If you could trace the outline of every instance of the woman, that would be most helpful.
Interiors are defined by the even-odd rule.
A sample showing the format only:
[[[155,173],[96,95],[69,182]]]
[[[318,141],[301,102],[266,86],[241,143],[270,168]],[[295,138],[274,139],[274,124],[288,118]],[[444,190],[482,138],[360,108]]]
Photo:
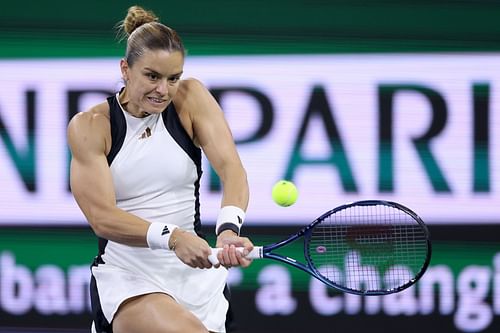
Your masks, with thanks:
[[[93,331],[122,333],[147,332],[224,332],[228,303],[224,295],[227,267],[236,266],[246,267],[251,263],[243,256],[254,247],[248,238],[238,236],[248,202],[248,186],[245,173],[223,114],[215,100],[201,83],[193,79],[181,80],[185,54],[184,46],[175,31],[158,22],[153,13],[134,5],[129,10],[120,27],[128,34],[126,56],[119,62],[125,86],[120,92],[72,119],[68,127],[68,140],[72,152],[71,173],[71,188],[77,202],[99,240],[99,253],[92,266],[91,294],[94,320]],[[216,227],[217,246],[224,249],[217,257],[223,267],[213,267],[208,259],[211,247],[200,237],[199,188],[201,173],[201,149],[205,154],[223,183],[223,195]],[[242,255],[235,247],[245,247]]]

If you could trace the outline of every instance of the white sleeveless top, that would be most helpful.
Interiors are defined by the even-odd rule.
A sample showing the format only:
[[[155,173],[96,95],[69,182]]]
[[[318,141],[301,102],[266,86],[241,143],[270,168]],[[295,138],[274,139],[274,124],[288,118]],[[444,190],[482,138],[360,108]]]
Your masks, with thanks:
[[[172,104],[161,114],[155,114],[142,118],[134,118],[120,106],[117,93],[114,100],[109,99],[112,137],[112,147],[108,158],[116,195],[116,203],[118,207],[147,221],[176,224],[184,230],[194,233],[200,229],[199,206],[199,182],[201,175],[201,151],[194,145],[182,126]],[[107,240],[99,239],[99,256],[95,259],[92,270],[99,290],[103,311],[110,323],[115,312],[123,300],[136,295],[153,292],[165,292],[194,312],[205,304],[208,310],[212,299],[224,298],[222,294],[226,282],[227,272],[226,268],[199,269],[191,268],[180,261],[173,251],[129,246]],[[214,315],[207,312],[205,320]]]
[[[166,129],[160,114],[154,114],[144,118],[136,118],[122,110],[126,120],[127,126],[126,136],[123,145],[110,166],[115,189],[117,206],[150,222],[158,222],[175,224],[186,230],[193,230],[196,197],[195,196],[195,183],[198,179],[196,165],[186,153],[177,143]],[[168,113],[176,110],[168,110]]]

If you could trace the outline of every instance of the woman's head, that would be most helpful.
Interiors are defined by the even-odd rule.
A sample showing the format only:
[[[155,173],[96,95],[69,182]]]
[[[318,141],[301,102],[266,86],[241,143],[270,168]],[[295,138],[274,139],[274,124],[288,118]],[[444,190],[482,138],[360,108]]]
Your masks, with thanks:
[[[182,41],[176,32],[172,29],[158,22],[158,17],[152,12],[144,9],[138,6],[133,6],[129,8],[125,19],[121,22],[120,27],[127,37],[127,45],[125,58],[130,66],[134,64],[138,58],[148,51],[163,50],[171,52],[181,52],[184,57],[185,51]]]
[[[151,12],[137,6],[129,7],[127,15],[120,25],[123,31],[128,35],[127,42],[127,48],[125,58],[121,60],[120,65],[122,74],[126,87],[122,103],[127,104],[127,110],[138,117],[145,114],[158,113],[162,112],[173,99],[177,91],[184,64],[185,49],[177,33],[172,29],[158,22],[158,18]]]

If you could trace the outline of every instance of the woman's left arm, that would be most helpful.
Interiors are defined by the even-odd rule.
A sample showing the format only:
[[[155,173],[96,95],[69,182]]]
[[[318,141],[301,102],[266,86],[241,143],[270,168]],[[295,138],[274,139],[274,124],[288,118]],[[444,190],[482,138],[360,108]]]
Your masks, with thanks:
[[[244,258],[240,252],[236,251],[235,247],[244,247],[245,251],[252,251],[253,245],[247,237],[239,237],[239,229],[243,222],[249,199],[249,190],[246,172],[239,157],[233,137],[222,110],[214,98],[201,82],[193,79],[182,81],[178,94],[182,96],[180,112],[188,111],[193,131],[193,141],[201,147],[222,183],[223,193],[221,203],[221,210],[217,224],[217,246],[224,249],[219,255],[219,260],[223,266],[248,266],[251,262]]]

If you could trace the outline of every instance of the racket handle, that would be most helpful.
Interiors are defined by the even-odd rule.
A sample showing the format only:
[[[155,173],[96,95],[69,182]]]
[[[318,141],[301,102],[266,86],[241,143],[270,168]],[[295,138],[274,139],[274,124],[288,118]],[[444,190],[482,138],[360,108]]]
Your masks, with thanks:
[[[245,257],[245,258],[250,259],[256,259],[263,258],[263,247],[261,246],[254,246],[253,250],[248,253]],[[214,265],[219,264],[219,259],[218,261],[217,254],[224,249],[220,248],[212,248],[212,253],[208,257],[209,261]],[[244,248],[242,247],[237,247],[236,250],[240,252],[243,252]]]

